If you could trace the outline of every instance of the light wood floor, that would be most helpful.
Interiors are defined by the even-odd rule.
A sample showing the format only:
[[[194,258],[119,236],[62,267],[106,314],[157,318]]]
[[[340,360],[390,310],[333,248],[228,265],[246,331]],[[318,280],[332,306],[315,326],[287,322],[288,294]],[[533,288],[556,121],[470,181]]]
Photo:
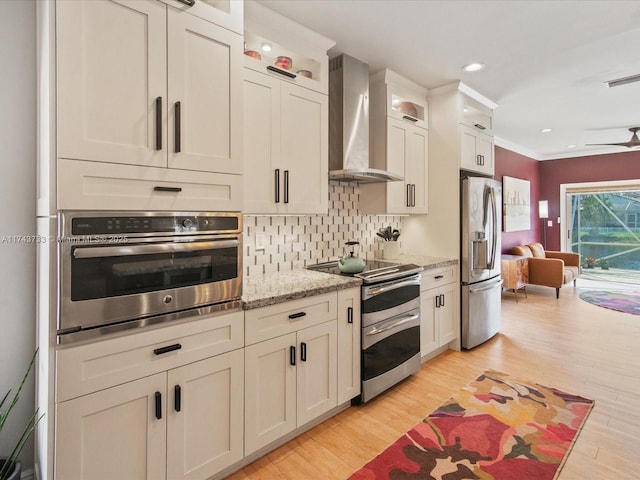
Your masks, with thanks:
[[[640,316],[620,313],[592,305],[579,299],[578,290],[568,286],[561,289],[559,301],[555,299],[555,289],[530,286],[528,298],[516,303],[512,293],[503,293],[503,325],[501,333],[483,345],[469,352],[449,351],[424,364],[420,372],[363,406],[352,407],[288,443],[229,477],[234,480],[255,479],[345,479],[447,399],[459,388],[470,382],[486,369],[495,369],[519,377],[594,399],[596,404],[560,475],[559,480],[617,480],[640,479]]]

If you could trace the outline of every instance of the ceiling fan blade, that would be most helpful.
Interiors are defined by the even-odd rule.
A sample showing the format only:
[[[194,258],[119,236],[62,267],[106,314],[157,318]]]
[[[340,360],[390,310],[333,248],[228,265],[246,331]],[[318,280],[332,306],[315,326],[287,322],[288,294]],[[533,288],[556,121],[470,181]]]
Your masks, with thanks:
[[[585,146],[622,146],[626,147],[631,148],[635,146],[640,145],[640,141],[639,143],[627,142],[622,142],[620,143],[612,143],[592,144],[585,144]]]

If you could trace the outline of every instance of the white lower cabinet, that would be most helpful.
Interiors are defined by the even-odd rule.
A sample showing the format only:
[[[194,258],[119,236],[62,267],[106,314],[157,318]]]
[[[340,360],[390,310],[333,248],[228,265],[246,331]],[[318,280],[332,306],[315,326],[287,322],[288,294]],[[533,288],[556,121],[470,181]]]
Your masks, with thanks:
[[[459,338],[460,328],[458,298],[459,300],[457,277],[454,266],[439,269],[429,270],[422,273],[421,294],[421,327],[420,334],[421,356],[425,357],[440,348]]]
[[[360,390],[360,289],[358,287],[245,311],[245,325],[247,344],[245,351],[245,455],[249,455],[276,441],[358,395]]]
[[[115,477],[129,480],[206,479],[243,459],[244,352],[242,346],[244,335],[243,311],[201,317],[203,318],[83,345],[60,347],[56,353],[57,365],[55,427],[55,480],[111,480]]]
[[[80,479],[111,480],[116,472],[122,479],[204,479],[243,458],[242,442],[243,357],[241,349],[175,369],[60,403],[56,412],[56,478],[65,480]]]

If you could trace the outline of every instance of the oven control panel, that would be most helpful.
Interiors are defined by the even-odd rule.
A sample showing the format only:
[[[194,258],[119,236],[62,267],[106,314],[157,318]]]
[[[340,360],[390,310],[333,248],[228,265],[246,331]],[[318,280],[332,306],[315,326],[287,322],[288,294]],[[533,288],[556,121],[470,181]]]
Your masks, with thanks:
[[[144,235],[186,233],[209,233],[238,232],[240,228],[240,215],[209,214],[185,215],[166,215],[114,216],[105,215],[91,216],[75,216],[70,219],[71,235],[76,236],[101,235],[135,235],[140,234]]]

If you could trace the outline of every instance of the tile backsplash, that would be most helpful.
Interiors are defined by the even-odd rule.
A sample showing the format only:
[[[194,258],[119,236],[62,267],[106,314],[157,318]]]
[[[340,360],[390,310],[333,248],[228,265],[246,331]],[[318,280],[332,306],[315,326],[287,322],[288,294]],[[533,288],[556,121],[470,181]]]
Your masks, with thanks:
[[[346,253],[349,249],[344,243],[351,240],[361,242],[355,248],[356,255],[371,259],[381,257],[383,240],[375,235],[378,229],[389,226],[402,230],[401,222],[403,217],[395,216],[360,215],[358,210],[359,198],[359,188],[356,182],[337,182],[331,181],[329,187],[329,207],[327,215],[292,216],[266,216],[244,215],[244,275],[249,276],[301,268],[314,263],[335,260]],[[257,233],[264,233],[266,242],[264,250],[256,250],[256,237]],[[400,249],[403,243],[399,240]]]

